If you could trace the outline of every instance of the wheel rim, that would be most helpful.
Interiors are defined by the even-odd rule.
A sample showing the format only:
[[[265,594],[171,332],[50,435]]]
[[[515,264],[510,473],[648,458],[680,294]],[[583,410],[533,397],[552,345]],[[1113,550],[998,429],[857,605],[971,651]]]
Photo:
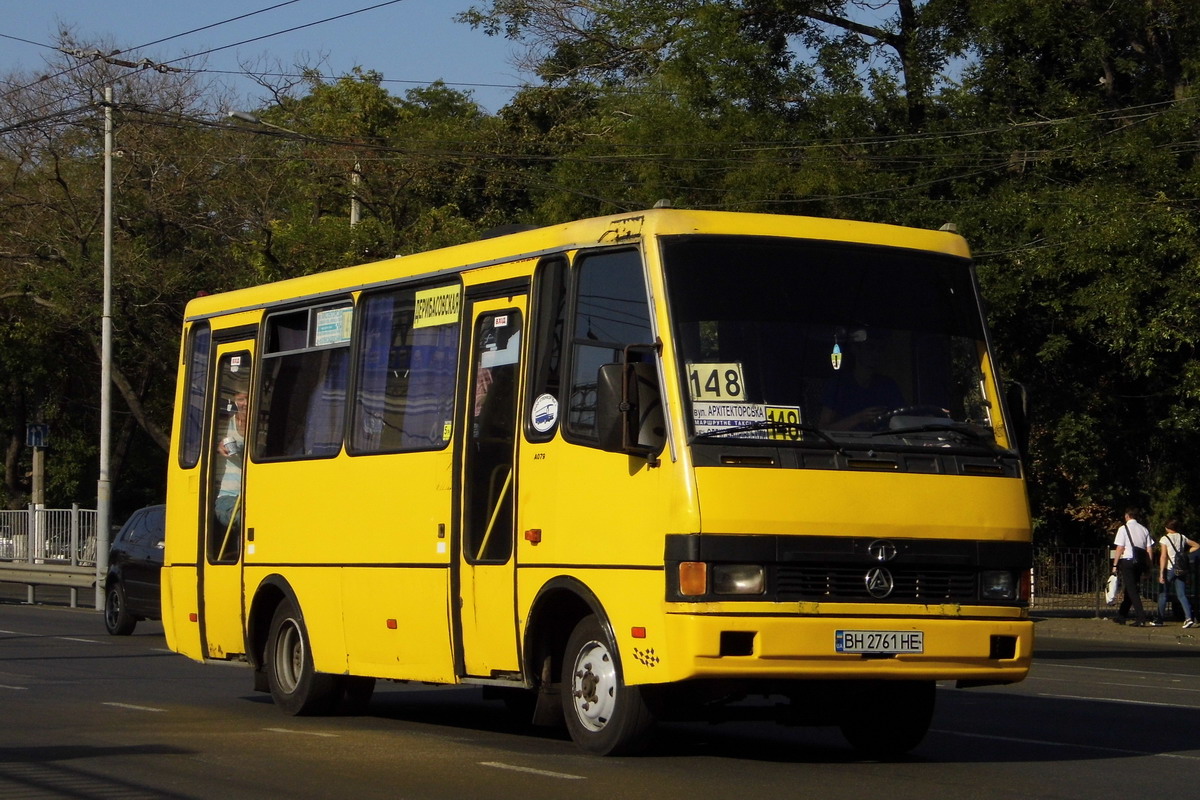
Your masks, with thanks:
[[[109,590],[105,611],[107,624],[111,628],[115,628],[117,624],[121,611],[120,594],[115,588]]]
[[[288,618],[280,627],[274,659],[276,678],[280,689],[285,693],[289,694],[295,691],[302,673],[304,658],[304,643],[296,621]]]
[[[596,641],[589,641],[579,652],[575,660],[571,687],[574,709],[579,722],[587,729],[594,732],[602,730],[611,719],[616,705],[617,674],[615,664],[611,654],[605,645]]]

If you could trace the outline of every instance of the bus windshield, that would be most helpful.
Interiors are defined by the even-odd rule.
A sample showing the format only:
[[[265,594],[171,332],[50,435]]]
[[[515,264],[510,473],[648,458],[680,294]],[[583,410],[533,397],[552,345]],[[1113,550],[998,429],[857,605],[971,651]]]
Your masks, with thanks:
[[[821,447],[868,446],[872,448],[955,447],[995,449],[993,409],[985,380],[986,351],[984,329],[969,260],[921,251],[833,242],[745,236],[683,236],[663,238],[662,253],[670,312],[688,404],[688,416],[695,441],[732,438]]]

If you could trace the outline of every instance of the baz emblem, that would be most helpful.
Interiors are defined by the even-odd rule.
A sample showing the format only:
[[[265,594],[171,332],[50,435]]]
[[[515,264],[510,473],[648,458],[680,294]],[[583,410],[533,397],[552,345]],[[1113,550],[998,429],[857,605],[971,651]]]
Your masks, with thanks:
[[[880,567],[869,569],[865,576],[866,589],[871,596],[877,599],[888,598],[894,589],[894,580],[891,574],[887,569]]]

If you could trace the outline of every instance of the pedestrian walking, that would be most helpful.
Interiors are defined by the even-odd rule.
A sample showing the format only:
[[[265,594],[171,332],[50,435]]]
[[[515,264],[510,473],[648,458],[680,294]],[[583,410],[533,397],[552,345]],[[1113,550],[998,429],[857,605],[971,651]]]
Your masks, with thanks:
[[[1140,581],[1150,568],[1151,560],[1150,552],[1154,544],[1149,530],[1137,520],[1139,513],[1135,507],[1126,508],[1123,524],[1118,531],[1114,543],[1115,547],[1113,566],[1113,573],[1119,575],[1124,593],[1115,621],[1125,625],[1131,606],[1134,612],[1134,626],[1144,626],[1147,622],[1140,594]],[[1151,620],[1150,625],[1161,625],[1157,620]]]
[[[1183,612],[1185,628],[1195,627],[1197,622],[1187,596],[1187,582],[1190,578],[1190,555],[1200,549],[1200,544],[1178,532],[1178,524],[1176,519],[1172,518],[1165,523],[1165,534],[1159,542],[1158,576],[1160,587],[1158,602],[1158,619],[1165,619],[1166,606],[1169,592],[1174,591],[1176,600]]]

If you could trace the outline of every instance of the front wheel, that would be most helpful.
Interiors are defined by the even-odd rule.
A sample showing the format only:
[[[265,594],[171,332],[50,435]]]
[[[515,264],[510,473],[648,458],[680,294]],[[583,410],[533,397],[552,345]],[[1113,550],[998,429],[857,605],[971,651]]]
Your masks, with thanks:
[[[567,643],[563,665],[561,693],[566,724],[572,739],[584,751],[598,755],[614,755],[633,752],[642,747],[655,718],[646,701],[642,687],[625,685],[612,639],[595,616],[588,616],[577,624]]]
[[[105,596],[104,619],[107,631],[112,635],[128,635],[132,633],[138,619],[128,612],[125,590],[123,584],[118,578],[109,583]]]
[[[847,684],[846,700],[841,728],[843,735],[850,744],[868,758],[884,760],[902,756],[920,744],[929,729],[934,709],[936,684],[932,681],[877,681],[864,684]]]
[[[270,692],[274,701],[283,711],[293,716],[331,713],[341,699],[343,687],[338,680],[339,676],[315,672],[309,638],[302,617],[290,602],[282,602],[276,610],[272,620],[267,645],[265,664]]]

